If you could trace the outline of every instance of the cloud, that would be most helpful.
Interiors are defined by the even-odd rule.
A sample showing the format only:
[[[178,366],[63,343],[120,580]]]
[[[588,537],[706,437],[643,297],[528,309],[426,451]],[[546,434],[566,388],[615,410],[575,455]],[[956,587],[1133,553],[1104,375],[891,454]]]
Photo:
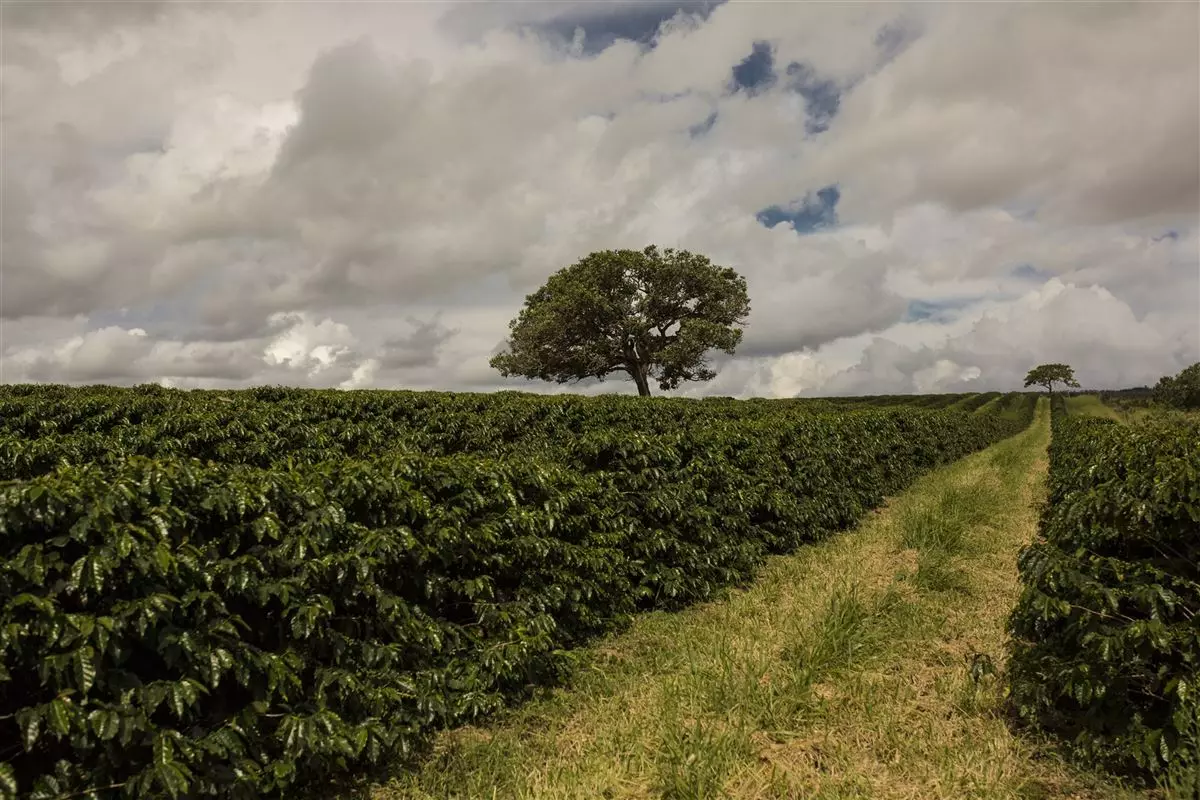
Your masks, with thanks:
[[[7,29],[17,31],[33,29],[41,32],[68,31],[80,36],[89,33],[105,33],[115,26],[145,24],[160,18],[168,9],[169,4],[160,0],[109,0],[103,3],[81,2],[59,2],[55,3],[17,2],[6,4],[0,11],[0,19]]]
[[[50,343],[9,349],[5,355],[5,379],[12,382],[91,383],[137,383],[167,378],[178,378],[221,382],[249,380],[258,374],[258,368],[263,366],[243,343],[230,344],[153,340],[143,329],[109,326],[88,331]]]
[[[412,329],[406,336],[389,339],[384,343],[380,360],[381,365],[394,369],[403,369],[415,367],[436,367],[439,351],[458,332],[440,324],[436,319],[425,321],[409,319]]]
[[[1036,362],[1060,362],[1072,364],[1082,385],[1090,387],[1151,385],[1163,374],[1176,372],[1195,359],[1195,347],[1200,338],[1200,318],[1194,317],[1175,328],[1137,317],[1128,305],[1100,286],[1082,286],[1055,279],[1011,302],[985,310],[967,330],[936,346],[907,346],[881,338],[873,340],[856,364],[832,376],[820,393],[857,393],[884,380],[904,392],[1001,390],[1019,386],[1025,372]],[[1027,354],[1038,354],[1032,362]]]
[[[685,387],[687,393],[748,394],[919,391],[1013,385],[1032,361],[1067,360],[1097,386],[1148,381],[1200,358],[1200,45],[1194,35],[1200,10],[1188,4],[1027,5],[643,3],[348,4],[5,4],[4,94],[0,380],[170,382],[182,386],[255,384],[570,389],[502,379],[486,362],[521,303],[550,273],[597,249],[655,244],[699,251],[747,277],[753,309],[743,346],[710,385]],[[618,391],[612,382],[581,391]]]
[[[870,76],[846,96],[818,156],[816,173],[843,182],[844,208],[863,216],[887,214],[898,205],[932,201],[958,212],[1029,199],[1038,201],[1040,217],[1068,223],[1109,223],[1156,216],[1195,218],[1200,200],[1200,112],[1194,99],[1200,92],[1196,31],[1198,9],[1187,4],[1140,8],[1135,3],[1098,6],[1047,4],[1031,8],[954,8],[926,20],[927,31],[886,68]]]
[[[284,329],[269,342],[263,352],[263,361],[269,365],[282,365],[294,370],[304,370],[310,378],[331,367],[351,351],[354,338],[347,326],[327,318],[319,322],[313,322],[302,313],[279,313],[271,316],[269,322]]]

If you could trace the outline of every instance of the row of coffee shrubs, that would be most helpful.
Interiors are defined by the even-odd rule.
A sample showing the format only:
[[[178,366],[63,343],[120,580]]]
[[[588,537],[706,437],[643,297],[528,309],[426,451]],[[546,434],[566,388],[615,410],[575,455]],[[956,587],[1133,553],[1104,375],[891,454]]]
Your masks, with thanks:
[[[1054,398],[1048,500],[1042,515],[1038,540],[1021,554],[1019,566],[1024,589],[1011,620],[1013,647],[1010,663],[1011,701],[1022,719],[1059,736],[1075,754],[1094,764],[1169,787],[1181,797],[1200,797],[1200,421],[1172,417],[1128,426],[1096,417],[1069,415],[1061,398]]]
[[[835,414],[750,413],[740,421],[724,403],[707,423],[697,412],[688,426],[665,435],[608,425],[506,455],[471,453],[432,455],[399,448],[376,458],[286,459],[269,467],[174,457],[127,456],[100,463],[61,463],[46,473],[0,485],[0,795],[28,797],[288,797],[418,755],[436,729],[469,722],[564,676],[573,647],[646,609],[680,607],[751,579],[763,558],[846,528],[921,473],[1019,431],[1031,418],[1032,397],[1023,416],[898,409]]]
[[[516,392],[482,393],[310,390],[270,386],[238,391],[181,391],[152,386],[130,388],[0,385],[0,479],[35,477],[63,463],[104,463],[137,455],[153,458],[188,458],[271,467],[284,462],[314,463],[339,458],[373,458],[391,449],[413,450],[432,455],[451,455],[464,452],[506,456],[521,452],[539,456],[562,440],[575,439],[596,430],[670,434],[721,421],[742,423],[759,418],[786,424],[813,414],[870,410],[880,405],[870,398],[764,400],[657,398],[650,400],[620,396],[533,396]],[[934,409],[956,403],[954,411],[985,403],[991,394],[893,397],[887,404]],[[1020,418],[1031,396],[1012,392],[987,413]]]

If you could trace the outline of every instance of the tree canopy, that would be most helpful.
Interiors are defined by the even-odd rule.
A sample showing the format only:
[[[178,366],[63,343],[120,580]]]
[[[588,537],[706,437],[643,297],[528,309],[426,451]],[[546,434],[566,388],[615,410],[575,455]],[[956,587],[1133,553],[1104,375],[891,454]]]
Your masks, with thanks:
[[[598,251],[553,274],[541,288],[527,296],[519,316],[510,323],[508,350],[494,356],[489,363],[506,376],[519,376],[563,383],[591,378],[602,380],[613,373],[624,372],[634,381],[641,396],[649,396],[651,380],[663,391],[677,388],[683,381],[706,381],[716,377],[706,355],[713,349],[732,354],[740,342],[750,307],[745,280],[734,269],[713,264],[707,257],[683,250],[659,249],[652,245],[640,251],[626,249]]]
[[[1038,385],[1046,388],[1049,393],[1053,394],[1053,387],[1055,383],[1061,383],[1069,387],[1079,388],[1079,384],[1075,379],[1073,368],[1065,364],[1057,363],[1039,365],[1028,372],[1024,382],[1024,386]]]
[[[1181,371],[1177,376],[1163,376],[1153,389],[1153,397],[1155,402],[1167,407],[1189,410],[1200,409],[1200,361]]]

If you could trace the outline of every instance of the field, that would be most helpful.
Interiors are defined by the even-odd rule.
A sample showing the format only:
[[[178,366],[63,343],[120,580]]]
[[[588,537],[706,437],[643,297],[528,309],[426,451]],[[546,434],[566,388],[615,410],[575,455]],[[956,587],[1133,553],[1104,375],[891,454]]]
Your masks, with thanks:
[[[421,797],[1124,797],[1187,782],[1187,712],[1197,594],[1183,538],[1183,565],[1124,552],[1129,570],[1154,563],[1145,586],[1172,609],[1121,608],[1134,624],[1146,614],[1172,627],[1141,660],[1164,679],[1152,688],[1166,703],[1140,709],[1154,757],[1103,760],[1130,744],[1092,730],[1096,753],[1068,752],[1044,736],[1061,735],[1062,699],[1029,691],[1032,659],[1009,629],[1052,593],[1028,568],[1027,546],[1051,526],[1041,508],[1050,463],[1050,507],[1070,501],[1050,440],[1050,406],[1028,393],[741,401],[264,388],[236,391],[0,386],[0,579],[5,599],[0,612],[0,797],[320,796]],[[1165,466],[1182,474],[1198,465],[1187,424],[1159,422],[1180,434]],[[1055,407],[1055,437],[1096,407],[1073,397]],[[1088,644],[1060,637],[1040,661],[1091,652]],[[1026,718],[1020,727],[1007,717],[1010,672]],[[1200,505],[1184,488],[1162,520]],[[1114,448],[1128,435],[1144,444],[1141,423],[1110,431]]]

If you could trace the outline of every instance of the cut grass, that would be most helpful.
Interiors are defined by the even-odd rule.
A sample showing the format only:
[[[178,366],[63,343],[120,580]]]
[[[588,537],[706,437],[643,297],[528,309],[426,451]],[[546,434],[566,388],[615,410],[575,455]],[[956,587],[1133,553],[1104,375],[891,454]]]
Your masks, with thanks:
[[[833,589],[822,612],[812,624],[796,632],[796,644],[784,648],[780,655],[783,662],[791,666],[800,680],[796,685],[810,686],[819,678],[836,674],[841,670],[862,663],[874,646],[879,644],[887,630],[886,622],[904,603],[898,592],[892,589],[876,600],[867,600],[856,583],[843,583]]]
[[[1135,795],[1076,772],[1009,729],[1001,709],[1005,620],[1018,592],[1015,553],[1034,533],[1049,433],[1046,403],[1042,401],[1033,427],[1016,437],[924,477],[854,531],[767,563],[755,585],[684,612],[647,614],[626,632],[582,651],[573,684],[510,712],[486,727],[446,732],[422,768],[369,791],[373,800],[412,798],[857,798],[920,797],[941,798],[1130,797]]]

